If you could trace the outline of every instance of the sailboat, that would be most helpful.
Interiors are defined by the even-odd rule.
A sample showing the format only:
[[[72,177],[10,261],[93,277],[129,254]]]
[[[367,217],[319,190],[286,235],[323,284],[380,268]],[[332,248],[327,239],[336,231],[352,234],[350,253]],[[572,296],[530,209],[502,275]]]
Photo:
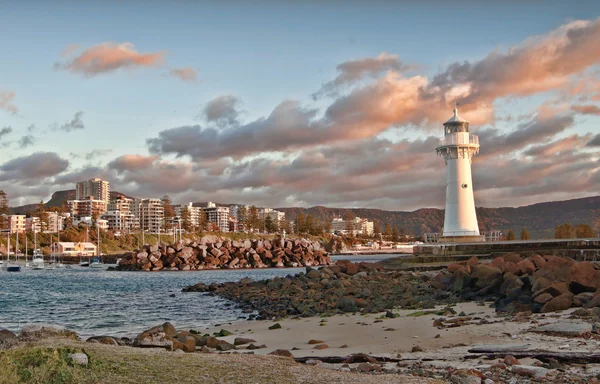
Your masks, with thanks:
[[[3,268],[5,268],[7,272],[20,272],[21,270],[21,266],[17,264],[11,264],[10,261],[10,231],[8,234],[8,240],[7,249],[8,247],[7,256],[7,261]],[[16,254],[18,247],[16,247],[15,252],[15,257],[16,259]],[[17,235],[18,237],[18,233],[17,231]]]
[[[37,247],[37,229],[36,231],[34,227],[34,247],[32,260],[31,264],[31,268],[34,270],[41,270],[45,268],[44,262],[43,255],[40,254],[40,252]]]
[[[51,235],[50,242],[50,258],[49,263],[45,265],[44,269],[49,270],[54,270],[55,268],[55,256],[53,250],[54,250],[54,246],[52,241],[52,237]]]
[[[24,267],[27,268],[31,267],[28,261],[28,238],[26,233],[25,235],[25,263]]]
[[[97,257],[94,257],[91,264],[90,263],[90,268],[103,268],[103,264],[101,259],[100,256],[100,232],[98,224],[97,226],[98,235],[97,242]]]

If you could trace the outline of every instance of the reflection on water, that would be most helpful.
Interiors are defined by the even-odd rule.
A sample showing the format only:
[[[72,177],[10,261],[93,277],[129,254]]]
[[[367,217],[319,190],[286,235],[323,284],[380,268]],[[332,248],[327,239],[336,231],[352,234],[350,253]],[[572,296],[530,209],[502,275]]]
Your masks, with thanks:
[[[230,270],[219,270],[188,272],[117,272],[76,267],[72,269],[40,270],[24,269],[19,273],[0,272],[0,327],[18,331],[22,325],[30,323],[57,324],[77,332],[83,337],[102,334],[120,336],[132,336],[153,325],[169,320],[178,328],[202,328],[247,317],[226,300],[197,293],[182,293],[181,288],[200,282],[208,284],[215,282],[235,281],[247,277],[257,280],[296,274],[305,268]],[[374,255],[370,256],[333,256],[332,260],[349,259],[355,262],[368,261],[377,261],[390,257],[390,255]]]

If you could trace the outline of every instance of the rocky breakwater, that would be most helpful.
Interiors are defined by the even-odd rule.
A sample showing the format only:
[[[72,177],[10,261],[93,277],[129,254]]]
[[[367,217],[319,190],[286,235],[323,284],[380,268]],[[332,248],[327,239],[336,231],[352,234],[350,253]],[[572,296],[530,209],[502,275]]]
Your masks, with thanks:
[[[448,301],[450,294],[438,290],[432,286],[430,275],[407,272],[385,272],[380,264],[372,263],[352,263],[346,260],[340,260],[333,265],[315,269],[308,267],[305,272],[266,280],[256,281],[246,278],[238,282],[230,282],[221,284],[213,283],[209,285],[202,283],[184,288],[183,292],[204,292],[221,296],[235,302],[247,312],[258,311],[258,316],[251,315],[251,318],[267,319],[291,316],[307,317],[322,314],[330,314],[354,312],[369,313],[383,312],[399,306],[407,308],[432,308],[437,304]]]
[[[170,245],[163,244],[157,245],[145,245],[141,250],[137,250],[125,256],[120,262],[116,270],[133,271],[159,271],[163,270],[176,271],[183,271],[211,269],[290,267],[325,265],[332,263],[328,253],[321,249],[320,243],[304,239],[285,240],[277,239],[272,241],[268,240],[247,240],[243,241],[210,239],[203,238],[197,241],[186,240]]]
[[[434,284],[438,288],[450,291],[465,300],[493,300],[497,311],[514,313],[529,311],[536,313],[544,313],[576,307],[592,308],[600,306],[600,264],[585,261],[578,262],[566,257],[536,255],[531,257],[524,258],[514,253],[495,258],[489,263],[480,263],[475,256],[465,262],[449,265],[447,269],[435,277]]]

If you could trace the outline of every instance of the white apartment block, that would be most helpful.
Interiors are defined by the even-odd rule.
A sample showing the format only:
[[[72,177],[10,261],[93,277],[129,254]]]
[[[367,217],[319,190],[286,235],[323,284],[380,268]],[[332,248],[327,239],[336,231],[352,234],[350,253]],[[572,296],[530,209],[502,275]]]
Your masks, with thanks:
[[[151,233],[159,233],[163,225],[164,219],[164,209],[161,199],[148,198],[150,199],[135,198],[132,208],[132,212],[140,224],[140,228]]]
[[[6,216],[7,219],[9,232],[12,234],[15,233],[23,233],[25,232],[26,224],[26,216],[24,215],[10,215]]]
[[[332,219],[331,228],[332,232],[337,232],[345,234],[349,234],[351,233],[355,235],[360,234],[372,235],[374,227],[373,222],[363,218],[356,217],[352,220],[345,220],[339,217]]]
[[[217,207],[213,202],[209,202],[207,207],[204,210],[207,216],[208,222],[216,224],[220,231],[225,232],[229,232],[229,217],[230,213],[228,207]]]
[[[77,182],[76,185],[76,200],[82,200],[91,197],[95,200],[101,200],[108,204],[110,198],[110,183],[107,181],[98,178],[94,178],[89,180]]]
[[[283,212],[278,211],[271,208],[260,208],[258,209],[259,217],[262,219],[266,219],[266,217],[270,217],[271,220],[279,224],[281,221],[285,219],[285,213]]]
[[[27,217],[26,220],[25,224],[25,228],[27,232],[37,232],[37,233],[41,232],[41,225],[39,217]]]
[[[139,222],[136,218],[134,214],[128,211],[112,210],[108,210],[102,215],[102,219],[107,220],[107,228],[111,230],[116,230],[128,232],[135,230],[139,228]]]
[[[44,231],[46,233],[55,233],[64,228],[64,217],[56,212],[47,212],[47,226]]]
[[[107,209],[108,211],[112,211],[131,212],[132,210],[132,206],[134,202],[134,200],[121,196],[109,201],[107,205]]]
[[[190,201],[187,205],[181,205],[175,206],[175,214],[178,218],[182,218],[183,211],[187,208],[190,216],[190,221],[193,227],[198,227],[203,208],[199,207],[194,207]]]
[[[96,199],[90,196],[90,197],[79,200],[68,200],[67,203],[68,209],[72,217],[75,218],[89,216],[93,217],[95,215],[99,217],[106,211],[106,207],[107,205],[105,201]]]

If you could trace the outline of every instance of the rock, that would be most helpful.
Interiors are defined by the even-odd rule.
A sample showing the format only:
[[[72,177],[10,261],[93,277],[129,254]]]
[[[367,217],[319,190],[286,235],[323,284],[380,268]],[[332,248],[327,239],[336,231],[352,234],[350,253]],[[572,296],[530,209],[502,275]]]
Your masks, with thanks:
[[[17,339],[17,337],[14,333],[9,330],[5,329],[1,329],[0,332],[0,342],[4,342],[2,341]]]
[[[325,343],[323,342],[325,341],[312,339],[308,341],[308,344],[318,344]]]
[[[315,346],[314,345],[313,349],[320,350],[326,349],[330,347],[326,344],[320,344]]]
[[[543,333],[551,335],[567,337],[573,337],[584,336],[592,331],[592,325],[588,323],[559,322],[558,322],[551,324],[541,326],[531,330],[533,332],[539,333]]]
[[[169,322],[164,322],[166,323],[163,323],[162,327],[166,336],[171,337],[175,337],[177,332],[176,331],[175,327]]]
[[[360,363],[356,366],[356,370],[360,372],[365,372],[382,371],[382,368],[378,365],[365,362],[361,363]]]
[[[542,293],[534,298],[534,302],[541,304],[544,304],[553,299],[553,296],[549,293]]]
[[[536,297],[539,295],[546,293],[550,293],[553,297],[556,297],[569,292],[569,287],[567,283],[565,282],[557,282],[549,285],[545,288],[534,292],[533,296]]]
[[[515,253],[507,253],[502,256],[505,261],[507,262],[511,262],[515,264],[519,263],[521,261],[521,257],[519,254]]]
[[[182,350],[185,352],[192,353],[190,352],[195,352],[196,348],[196,340],[197,339],[192,336],[183,336],[178,339],[179,342],[183,345]]]
[[[504,363],[508,366],[517,365],[521,365],[521,364],[514,356],[510,355],[506,355],[503,360]]]
[[[475,279],[475,286],[480,289],[487,287],[496,285],[500,285],[502,281],[502,271],[498,268],[493,267],[483,264],[478,264],[474,269],[472,275]]]
[[[267,329],[272,330],[281,329],[282,327],[280,323],[276,323],[272,325]]]
[[[268,355],[286,357],[291,358],[293,359],[294,357],[290,351],[288,350],[282,349],[278,349],[274,351],[268,354]]]
[[[232,335],[232,333],[231,332],[224,329],[221,329],[221,330],[213,336],[218,337],[224,337]]]
[[[249,338],[245,338],[239,337],[237,338],[235,338],[234,343],[235,346],[248,344],[256,342],[257,341]]]
[[[593,264],[584,260],[583,262],[574,263],[570,269],[570,281],[569,286],[571,291],[576,294],[583,292],[595,292],[600,286],[600,281],[598,281],[596,271]]]
[[[416,352],[423,352],[423,348],[418,345],[412,347],[411,352],[415,353]]]
[[[588,292],[582,292],[582,293],[575,295],[573,299],[573,303],[572,306],[577,307],[587,307],[588,303],[592,300],[595,294],[596,293]]]
[[[535,272],[536,268],[533,262],[529,260],[523,260],[519,262],[516,265],[519,271],[518,275],[531,275]]]
[[[114,338],[109,336],[94,336],[87,339],[86,342],[93,342],[101,344],[110,345],[120,345],[118,341]]]
[[[173,339],[176,335],[176,331],[174,327],[171,323],[166,322],[160,326],[153,327],[143,332],[135,338],[133,345],[134,347],[151,348],[163,348],[171,350],[173,346]]]
[[[45,338],[56,337],[67,338],[75,340],[79,339],[78,335],[74,332],[61,327],[47,324],[29,324],[22,327],[19,333],[19,339],[32,340],[36,340]]]
[[[263,345],[257,346],[253,344],[250,344],[246,349],[250,350],[254,350],[259,349],[266,348],[266,345]]]
[[[450,379],[450,383],[455,384],[481,384],[481,381],[484,376],[481,372],[475,369],[455,369],[451,374]]]
[[[532,346],[529,344],[500,344],[498,345],[494,344],[489,345],[483,345],[475,346],[471,347],[468,351],[470,353],[500,353],[508,351],[524,351],[530,348]]]
[[[536,254],[536,255],[533,256],[529,258],[534,264],[537,269],[543,268],[546,264],[546,260],[542,257],[541,256]]]
[[[337,304],[337,308],[344,312],[357,312],[358,310],[355,299],[351,297],[340,297]]]
[[[346,344],[344,344],[339,347],[337,348],[348,348],[348,345]]]
[[[532,366],[524,365],[514,365],[510,368],[512,372],[522,376],[533,377],[537,379],[541,379],[545,378],[549,370],[545,368],[541,367]]]
[[[74,365],[75,364],[83,366],[87,366],[89,362],[88,360],[88,356],[84,353],[71,353],[73,354],[68,354],[68,359],[69,357],[72,361]]]
[[[542,313],[553,312],[559,310],[565,310],[571,307],[573,297],[573,293],[567,292],[555,297],[549,301],[541,308],[540,312]]]
[[[226,343],[226,341],[217,339],[216,337],[209,337],[207,338],[206,339],[206,346],[210,348],[217,348],[218,345],[224,343]]]
[[[230,350],[235,349],[234,345],[227,342],[221,340],[222,342],[217,345],[216,349],[219,351],[226,351]]]

